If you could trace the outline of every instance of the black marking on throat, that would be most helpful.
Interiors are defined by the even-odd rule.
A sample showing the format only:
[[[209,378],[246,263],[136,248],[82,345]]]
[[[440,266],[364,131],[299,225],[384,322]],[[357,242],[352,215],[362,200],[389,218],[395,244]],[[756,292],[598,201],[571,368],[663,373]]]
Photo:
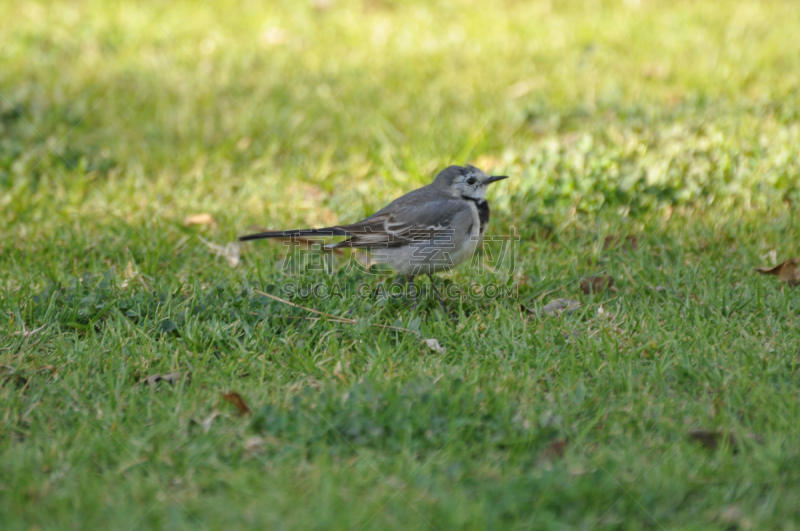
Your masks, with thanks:
[[[489,221],[490,217],[490,209],[488,203],[485,199],[481,199],[473,198],[466,196],[462,195],[463,199],[474,202],[478,209],[479,218],[480,222],[480,229],[481,235]]]

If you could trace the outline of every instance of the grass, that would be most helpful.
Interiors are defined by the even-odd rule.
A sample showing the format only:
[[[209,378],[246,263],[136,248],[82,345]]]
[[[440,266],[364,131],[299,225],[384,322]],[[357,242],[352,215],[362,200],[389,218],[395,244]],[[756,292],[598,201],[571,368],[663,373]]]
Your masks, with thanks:
[[[752,269],[797,255],[800,170],[800,59],[791,45],[800,26],[800,5],[789,1],[408,2],[206,2],[17,2],[0,4],[0,460],[0,507],[4,529],[298,528],[795,529],[800,523],[797,292]],[[267,241],[241,247],[241,262],[233,268],[203,242],[223,246],[253,225],[279,228],[345,222],[372,213],[394,197],[429,181],[438,168],[465,161],[513,177],[491,192],[493,235],[516,233],[514,270],[462,267],[439,283],[515,286],[516,297],[449,298],[459,323],[446,319],[431,299],[416,313],[402,301],[369,297],[292,297],[297,304],[359,323],[308,320],[314,314],[261,296],[256,290],[283,296],[288,285],[375,289],[387,277],[344,269],[347,257],[336,255],[333,270],[284,271],[285,247]],[[570,316],[538,317],[519,312],[559,297],[577,299],[583,306]],[[707,449],[688,436],[699,428],[734,434],[736,444]],[[579,288],[580,278],[603,271],[615,278],[614,290],[586,295]],[[444,353],[386,326],[407,328],[439,341]],[[238,392],[253,411],[243,417],[221,395]],[[185,216],[211,213],[214,224],[185,226]],[[173,380],[147,384],[157,374]]]

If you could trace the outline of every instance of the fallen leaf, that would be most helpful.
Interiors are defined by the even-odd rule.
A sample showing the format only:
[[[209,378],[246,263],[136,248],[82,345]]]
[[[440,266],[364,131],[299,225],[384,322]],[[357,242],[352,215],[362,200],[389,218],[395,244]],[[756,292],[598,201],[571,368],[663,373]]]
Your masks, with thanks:
[[[543,453],[542,456],[544,459],[548,459],[561,458],[565,453],[568,443],[567,439],[558,439],[548,444]]]
[[[599,293],[614,286],[614,278],[605,274],[600,274],[583,278],[580,282],[580,288],[583,293],[588,295],[594,293]]]
[[[538,316],[544,314],[552,317],[565,313],[569,316],[581,307],[581,303],[575,300],[566,298],[560,298],[555,300],[540,308],[528,308],[523,305],[520,305],[520,309],[534,315]]]
[[[184,226],[201,225],[216,225],[215,221],[211,214],[205,213],[190,215],[185,218],[183,222]]]
[[[777,277],[791,288],[799,284],[800,284],[800,269],[797,267],[800,262],[800,258],[795,257],[773,267],[769,268],[756,268],[756,271],[762,274],[779,276]]]
[[[423,339],[422,341],[432,350],[436,351],[437,353],[444,354],[446,349],[440,345],[436,338],[429,339]]]
[[[772,267],[766,267],[756,268],[757,272],[767,275],[772,275],[779,276],[784,267],[791,264],[796,265],[798,261],[798,258],[793,258],[783,262]]]
[[[241,395],[236,392],[232,391],[227,393],[222,393],[223,399],[232,404],[236,407],[239,414],[242,415],[248,414],[252,411],[250,408],[241,396]]]
[[[144,380],[145,384],[150,385],[155,385],[155,384],[163,381],[173,385],[181,379],[185,377],[185,378],[190,379],[190,373],[174,372],[163,374],[157,374],[149,376]]]
[[[721,445],[729,445],[735,452],[737,448],[737,442],[735,437],[732,433],[719,430],[701,429],[694,429],[689,431],[689,437],[700,444],[705,448],[711,450],[715,450]]]

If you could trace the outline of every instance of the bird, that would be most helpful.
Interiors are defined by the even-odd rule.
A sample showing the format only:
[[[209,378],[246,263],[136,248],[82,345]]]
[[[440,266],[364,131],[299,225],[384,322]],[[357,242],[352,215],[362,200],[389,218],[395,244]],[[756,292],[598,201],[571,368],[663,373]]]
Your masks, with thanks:
[[[474,166],[451,165],[439,172],[431,183],[399,197],[374,214],[356,223],[327,227],[270,231],[240,236],[240,242],[271,238],[284,238],[318,236],[343,236],[347,239],[325,247],[329,249],[352,248],[368,249],[372,255],[372,262],[387,265],[398,275],[395,282],[410,282],[415,307],[419,307],[413,278],[423,274],[428,276],[445,314],[447,309],[432,276],[436,272],[447,271],[469,259],[480,246],[490,217],[490,209],[486,197],[488,186],[509,176],[490,176]]]

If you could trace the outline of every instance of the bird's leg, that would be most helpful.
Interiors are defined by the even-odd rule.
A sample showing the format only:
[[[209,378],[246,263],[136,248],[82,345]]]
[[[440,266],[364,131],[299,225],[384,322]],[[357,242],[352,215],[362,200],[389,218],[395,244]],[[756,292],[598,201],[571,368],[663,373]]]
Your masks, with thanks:
[[[414,275],[408,275],[405,277],[410,287],[415,309],[419,309],[418,302],[415,285],[414,282]]]
[[[428,276],[431,282],[431,284],[445,314],[449,316],[449,313],[441,295],[434,281],[432,274],[428,273]]]

